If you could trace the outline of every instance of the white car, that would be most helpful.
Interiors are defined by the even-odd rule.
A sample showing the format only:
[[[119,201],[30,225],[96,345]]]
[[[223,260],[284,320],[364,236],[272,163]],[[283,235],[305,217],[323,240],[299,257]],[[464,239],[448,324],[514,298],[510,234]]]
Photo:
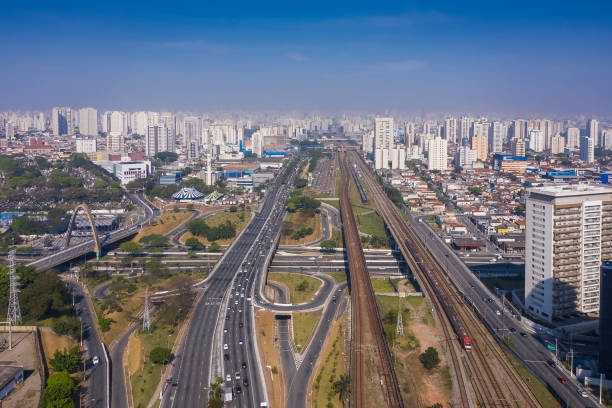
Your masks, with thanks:
[[[228,344],[224,344],[223,347],[224,350],[228,350]]]
[[[501,314],[502,313],[498,310],[495,311],[497,312],[495,312],[497,316],[500,316]]]
[[[581,397],[586,398],[588,397],[588,395],[584,390],[578,389],[577,392]]]
[[[226,380],[227,382],[231,382],[232,380],[231,376],[230,374],[226,374]]]
[[[99,358],[98,356],[94,356],[92,359],[92,363],[95,365],[97,365],[99,362]]]

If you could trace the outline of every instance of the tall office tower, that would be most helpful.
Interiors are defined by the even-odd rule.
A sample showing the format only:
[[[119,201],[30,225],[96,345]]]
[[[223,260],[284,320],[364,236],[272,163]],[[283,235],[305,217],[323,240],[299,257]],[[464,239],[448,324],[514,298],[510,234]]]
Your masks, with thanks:
[[[412,122],[406,122],[404,129],[405,141],[405,145],[408,147],[413,145],[415,140],[415,124]]]
[[[76,152],[79,153],[95,153],[97,150],[97,144],[96,139],[77,138],[76,141]]]
[[[552,139],[551,152],[553,154],[557,154],[564,153],[565,147],[565,139],[561,136],[558,133],[555,137],[554,135]]]
[[[79,132],[81,135],[92,136],[96,136],[98,133],[98,125],[97,110],[91,107],[87,107],[79,110]]]
[[[131,116],[131,124],[130,122],[131,132],[134,134],[145,135],[147,130],[147,126],[149,125],[147,112],[141,111],[137,111],[139,112],[134,112]]]
[[[525,140],[526,138],[526,123],[524,120],[518,119],[517,120],[513,120],[512,125],[512,137],[516,139],[520,139]]]
[[[462,142],[464,140],[469,140],[471,137],[471,133],[472,125],[474,121],[474,119],[470,117],[461,117],[459,127],[459,136]]]
[[[526,153],[525,144],[525,140],[523,139],[514,139],[512,142],[512,154],[515,156],[520,156],[524,157]]]
[[[147,126],[147,131],[145,139],[145,155],[150,158],[160,152],[175,152],[175,135],[174,130],[162,125]]]
[[[457,137],[458,133],[457,124],[457,119],[453,117],[450,117],[445,119],[444,128],[444,136],[446,140],[453,143],[457,143]]]
[[[57,136],[64,135],[74,135],[74,127],[72,115],[72,109],[68,107],[55,107],[52,109],[51,122],[51,127],[53,134]]]
[[[264,138],[264,134],[259,130],[252,134],[251,139],[252,148],[252,152],[258,156],[256,157],[262,157],[263,155]]]
[[[184,132],[184,142],[186,154],[189,160],[195,160],[199,159],[199,143],[201,135],[201,130],[200,119],[196,117],[190,116],[185,117],[183,122]]]
[[[540,152],[544,151],[545,147],[544,133],[540,130],[534,130],[529,130],[529,149],[530,149],[536,152]]]
[[[600,306],[599,317],[600,351],[599,354],[599,372],[605,374],[607,379],[612,377],[612,261],[604,261],[601,270]]]
[[[44,113],[40,112],[35,115],[35,116],[33,125],[35,130],[42,131],[44,131],[46,127]]]
[[[448,159],[447,150],[447,140],[438,137],[428,141],[428,170],[436,170],[443,171],[447,170],[447,163]]]
[[[505,131],[505,127],[503,123],[498,121],[493,121],[489,129],[489,138],[488,142],[489,146],[489,151],[493,153],[501,153],[503,150],[503,146]]]
[[[588,136],[593,139],[593,142],[596,147],[600,147],[599,132],[599,124],[598,120],[594,119],[589,119],[587,122],[587,128],[586,126],[587,136]]]
[[[600,285],[599,281],[601,261],[612,259],[612,247],[604,236],[609,236],[612,230],[612,188],[594,185],[557,185],[544,187],[528,188],[526,195],[526,244],[525,267],[525,301],[529,312],[548,321],[578,312],[597,312],[599,308]]]
[[[580,145],[580,129],[575,127],[569,127],[567,130],[567,138],[566,145],[568,149],[574,151],[574,150],[578,150]]]
[[[393,118],[389,117],[388,118],[377,117],[375,120],[375,149],[394,149],[394,141],[393,137],[394,127]]]
[[[473,163],[477,161],[477,156],[476,151],[472,149],[467,146],[461,146],[457,151],[455,157],[455,165],[463,167],[470,167]]]
[[[472,149],[476,151],[477,159],[482,161],[486,161],[488,157],[488,139],[486,135],[474,135],[472,138],[472,146],[471,144]]]
[[[124,149],[124,137],[123,133],[111,131],[107,133],[107,151],[110,153],[122,153]]]
[[[593,138],[587,136],[583,136],[580,140],[580,159],[584,162],[589,163],[594,162],[594,151],[595,143]]]
[[[364,131],[362,135],[362,147],[363,151],[367,154],[370,154],[374,152],[374,132],[368,131]]]

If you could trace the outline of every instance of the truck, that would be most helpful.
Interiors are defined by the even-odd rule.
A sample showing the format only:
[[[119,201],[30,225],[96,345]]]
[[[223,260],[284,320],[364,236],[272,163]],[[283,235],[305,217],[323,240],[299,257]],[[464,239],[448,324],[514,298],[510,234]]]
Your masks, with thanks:
[[[228,403],[232,401],[233,399],[233,387],[227,386],[226,386],[222,388],[223,394],[223,401],[226,403]]]

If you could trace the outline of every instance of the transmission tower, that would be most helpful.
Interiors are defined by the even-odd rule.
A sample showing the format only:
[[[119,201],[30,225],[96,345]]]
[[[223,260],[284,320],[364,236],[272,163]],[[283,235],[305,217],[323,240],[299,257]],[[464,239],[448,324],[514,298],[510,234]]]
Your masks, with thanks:
[[[145,289],[144,305],[143,320],[143,330],[150,331],[150,315],[149,302],[148,289]]]
[[[400,335],[401,336],[405,335],[404,334],[403,322],[401,310],[399,306],[399,295],[398,297],[398,314],[396,328],[396,333]]]
[[[13,325],[21,323],[21,315],[19,302],[18,297],[18,293],[20,292],[19,285],[19,277],[17,276],[15,262],[15,251],[14,249],[9,252],[8,260],[9,258],[9,272],[10,290],[9,303],[7,315],[7,321]]]

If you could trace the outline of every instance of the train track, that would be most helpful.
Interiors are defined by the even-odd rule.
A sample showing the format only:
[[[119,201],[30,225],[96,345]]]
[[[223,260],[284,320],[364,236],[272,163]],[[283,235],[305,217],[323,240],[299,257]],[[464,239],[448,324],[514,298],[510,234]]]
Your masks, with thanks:
[[[352,406],[357,408],[376,407],[404,407],[389,348],[384,332],[379,311],[366,267],[360,239],[349,196],[350,173],[343,153],[340,153],[340,166],[342,174],[342,181],[340,199],[340,209],[343,225],[344,241],[349,262],[349,273],[351,289],[352,313],[352,339],[351,350]]]
[[[403,219],[395,207],[386,196],[379,184],[373,178],[364,162],[353,152],[352,159],[362,170],[363,179],[369,190],[371,197],[393,235],[399,248],[431,300],[442,324],[445,339],[455,339],[450,322],[445,317],[451,316],[436,297],[428,276],[435,276],[434,281],[440,282],[439,286],[447,300],[466,327],[469,327],[472,340],[472,350],[465,353],[466,361],[474,392],[474,397],[478,405],[505,407],[535,407],[539,406],[534,400],[530,391],[507,361],[499,346],[482,325],[457,292],[440,265],[433,257],[414,232]],[[456,347],[454,340],[448,348],[458,381],[460,405],[466,407],[470,405]],[[499,374],[500,370],[504,373],[503,377]]]

